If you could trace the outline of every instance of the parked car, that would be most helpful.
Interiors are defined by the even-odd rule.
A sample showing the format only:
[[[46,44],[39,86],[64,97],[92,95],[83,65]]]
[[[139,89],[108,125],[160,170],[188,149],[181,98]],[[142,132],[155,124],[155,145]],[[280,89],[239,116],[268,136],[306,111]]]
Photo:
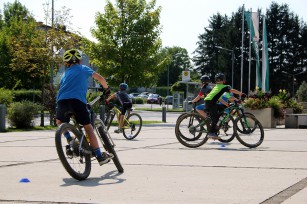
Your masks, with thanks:
[[[138,94],[140,95],[135,96],[139,98],[143,98],[147,99],[148,97],[148,95],[144,94]]]
[[[140,94],[138,93],[130,93],[129,96],[130,98],[134,98],[138,96]]]
[[[159,96],[159,94],[149,94],[148,98],[147,99],[147,103],[150,104],[159,104],[159,99],[160,101]]]
[[[172,105],[173,101],[173,96],[166,96],[164,101],[166,105],[167,104]]]

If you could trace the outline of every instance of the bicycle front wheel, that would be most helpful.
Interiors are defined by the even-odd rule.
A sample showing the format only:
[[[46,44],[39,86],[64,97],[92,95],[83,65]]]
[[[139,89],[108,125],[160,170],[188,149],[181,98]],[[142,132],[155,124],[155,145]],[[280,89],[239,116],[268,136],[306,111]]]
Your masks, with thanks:
[[[84,139],[81,146],[81,151],[80,148],[80,143],[82,135],[76,128],[76,127],[71,124],[67,123],[63,123],[57,128],[55,136],[55,143],[57,152],[60,160],[62,164],[68,173],[74,178],[78,180],[84,180],[90,175],[91,169],[91,153],[89,145]],[[68,144],[67,140],[64,136],[65,132],[69,132],[73,140]]]
[[[239,142],[243,145],[250,148],[254,148],[260,146],[264,139],[264,132],[262,124],[252,115],[248,114],[244,114],[246,115],[241,115],[236,118],[235,123],[238,131],[235,132],[237,132],[236,136]]]
[[[131,140],[135,138],[140,133],[142,126],[142,119],[140,115],[136,113],[132,113],[132,115],[131,113],[125,121],[124,119],[123,135],[126,139]]]
[[[227,143],[231,142],[236,136],[235,122],[232,116],[229,116],[227,120],[221,124],[220,123],[219,135],[217,135],[221,138],[217,140],[221,141],[219,142]],[[223,113],[223,116],[220,117],[226,117],[226,113]]]
[[[205,121],[203,120],[199,114],[195,113],[186,113],[178,118],[175,128],[175,134],[178,141],[183,145],[190,148],[195,148],[200,146],[207,142],[208,138],[206,137],[209,124]]]
[[[104,147],[107,152],[113,155],[113,159],[112,159],[115,165],[118,170],[118,172],[123,173],[124,171],[124,170],[118,157],[113,144],[110,140],[111,140],[108,135],[105,131],[103,127],[104,126],[99,126],[97,129]]]

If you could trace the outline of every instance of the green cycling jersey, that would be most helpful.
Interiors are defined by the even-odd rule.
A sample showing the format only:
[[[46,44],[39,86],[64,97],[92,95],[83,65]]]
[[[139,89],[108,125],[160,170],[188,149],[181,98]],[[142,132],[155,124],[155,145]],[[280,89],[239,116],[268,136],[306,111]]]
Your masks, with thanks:
[[[229,92],[231,89],[232,88],[228,85],[220,84],[216,84],[210,93],[206,96],[204,100],[207,101],[217,102],[222,95],[226,92]]]

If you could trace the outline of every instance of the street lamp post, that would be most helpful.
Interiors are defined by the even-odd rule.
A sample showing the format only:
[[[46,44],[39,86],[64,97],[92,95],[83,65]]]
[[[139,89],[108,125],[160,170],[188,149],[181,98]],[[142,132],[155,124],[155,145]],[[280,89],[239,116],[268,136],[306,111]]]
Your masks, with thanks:
[[[294,92],[294,88],[295,76],[302,74],[306,72],[306,70],[295,74],[291,74],[285,71],[283,71],[281,72],[287,75],[291,75],[292,77],[292,91],[293,97],[295,95]]]
[[[232,58],[232,68],[231,73],[232,85],[233,88],[234,84],[234,80],[233,77],[234,79],[233,73],[234,75],[234,50],[232,49],[233,50],[225,48],[224,48],[220,46],[214,46],[219,49],[224,50],[231,52]]]

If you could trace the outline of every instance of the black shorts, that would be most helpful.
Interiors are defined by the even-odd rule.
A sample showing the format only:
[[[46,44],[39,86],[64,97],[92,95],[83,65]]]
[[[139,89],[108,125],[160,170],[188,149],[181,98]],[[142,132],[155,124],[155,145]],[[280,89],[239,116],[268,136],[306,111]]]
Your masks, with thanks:
[[[132,108],[132,103],[123,103],[123,105],[121,109],[121,114],[124,115],[125,115],[125,114],[127,110]]]
[[[64,99],[57,102],[56,113],[56,119],[60,120],[62,122],[67,122],[67,124],[70,120],[69,114],[72,113],[75,115],[76,120],[79,124],[86,125],[91,123],[88,108],[87,110],[86,104],[77,99]]]

